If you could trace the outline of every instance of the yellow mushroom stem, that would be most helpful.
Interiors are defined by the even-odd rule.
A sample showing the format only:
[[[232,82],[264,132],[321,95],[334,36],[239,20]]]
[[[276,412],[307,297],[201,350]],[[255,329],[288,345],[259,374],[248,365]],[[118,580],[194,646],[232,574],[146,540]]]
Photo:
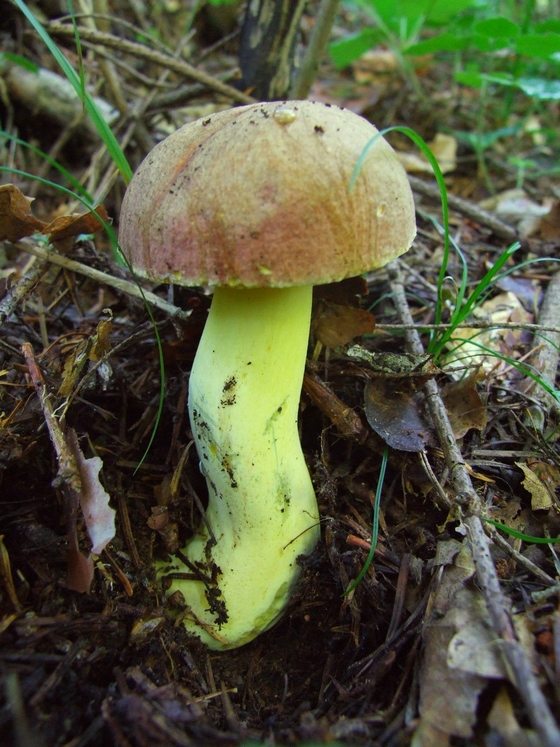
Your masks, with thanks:
[[[312,296],[312,286],[263,289],[217,288],[191,373],[189,389],[189,413],[202,471],[208,484],[209,504],[198,533],[189,541],[182,553],[205,575],[205,580],[174,580],[170,591],[181,590],[190,609],[185,619],[186,628],[213,649],[226,649],[243,645],[274,624],[283,613],[300,573],[297,557],[311,553],[320,535],[317,502],[299,441],[297,419],[308,341]],[[173,569],[188,574],[193,570],[177,561]]]

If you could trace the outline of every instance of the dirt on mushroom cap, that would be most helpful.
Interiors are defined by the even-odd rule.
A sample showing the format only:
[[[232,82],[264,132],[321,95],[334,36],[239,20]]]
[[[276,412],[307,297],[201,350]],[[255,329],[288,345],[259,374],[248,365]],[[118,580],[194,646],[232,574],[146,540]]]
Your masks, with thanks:
[[[407,250],[415,235],[414,206],[408,180],[391,147],[379,137],[370,148],[353,190],[348,189],[356,163],[377,131],[368,121],[342,108],[306,101],[264,103],[237,108],[185,125],[160,144],[146,157],[128,188],[123,205],[119,240],[137,273],[153,278],[186,285],[221,285],[259,287],[326,283],[379,267]]]

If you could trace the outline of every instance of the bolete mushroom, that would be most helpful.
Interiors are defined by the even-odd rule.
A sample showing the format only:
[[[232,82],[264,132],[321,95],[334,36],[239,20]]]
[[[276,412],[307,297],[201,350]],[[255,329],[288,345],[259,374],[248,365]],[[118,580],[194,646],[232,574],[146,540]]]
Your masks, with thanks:
[[[181,590],[190,611],[185,618],[187,628],[216,650],[243,645],[275,623],[284,611],[299,574],[298,557],[312,552],[320,534],[317,502],[298,438],[298,409],[309,334],[313,285],[332,282],[379,267],[407,250],[415,234],[414,205],[407,178],[392,148],[380,137],[371,145],[352,190],[349,185],[359,157],[378,131],[364,119],[342,108],[306,101],[250,105],[225,111],[185,125],[154,148],[137,170],[121,206],[120,245],[137,273],[150,279],[184,285],[215,285],[211,309],[189,378],[189,416],[202,471],[208,484],[209,500],[202,526],[182,551],[189,565],[176,558],[173,569],[189,579],[173,579],[171,591]]]

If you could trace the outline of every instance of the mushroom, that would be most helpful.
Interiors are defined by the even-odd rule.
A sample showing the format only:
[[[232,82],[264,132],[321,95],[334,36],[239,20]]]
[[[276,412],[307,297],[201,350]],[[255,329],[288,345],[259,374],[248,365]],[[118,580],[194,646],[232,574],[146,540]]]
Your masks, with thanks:
[[[415,235],[414,205],[407,177],[391,147],[380,137],[369,143],[378,131],[364,119],[340,107],[306,101],[254,104],[225,111],[185,125],[151,150],[131,181],[123,202],[119,237],[123,251],[138,274],[153,280],[185,285],[215,285],[211,308],[189,379],[189,417],[202,471],[208,484],[208,507],[199,530],[173,562],[171,592],[181,591],[188,609],[184,625],[212,649],[226,649],[243,645],[274,624],[282,616],[300,573],[298,556],[311,554],[320,536],[317,502],[298,437],[298,410],[309,335],[313,285],[332,282],[380,267],[408,249]],[[350,183],[356,165],[367,144],[371,144],[352,189]]]

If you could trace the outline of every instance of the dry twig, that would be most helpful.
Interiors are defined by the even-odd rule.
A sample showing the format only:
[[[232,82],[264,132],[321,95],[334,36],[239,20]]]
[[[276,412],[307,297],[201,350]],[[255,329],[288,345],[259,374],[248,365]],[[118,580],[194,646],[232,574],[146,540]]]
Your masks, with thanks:
[[[89,278],[94,281],[114,288],[119,291],[143,300],[170,315],[179,319],[186,320],[190,315],[191,311],[185,311],[169,303],[155,294],[147,290],[143,290],[140,286],[132,282],[107,274],[59,254],[55,251],[27,243],[22,243],[22,247],[29,253],[41,259],[46,260],[71,271],[76,272]],[[0,315],[0,324],[2,317]]]
[[[130,54],[137,57],[142,58],[176,72],[184,76],[198,81],[207,87],[235,101],[246,104],[256,103],[255,99],[182,60],[178,60],[172,56],[147,47],[141,44],[123,39],[108,33],[88,29],[80,26],[75,29],[71,24],[50,23],[47,27],[50,33],[69,37],[74,37],[77,32],[81,39],[107,47],[118,49],[122,54]]]
[[[473,203],[458,197],[452,194],[448,194],[447,197],[449,206],[466,217],[491,230],[496,236],[509,242],[522,241],[516,229],[497,218],[492,214]],[[440,203],[441,199],[439,188],[436,183],[429,183],[419,178],[409,174],[408,177],[413,190]]]

